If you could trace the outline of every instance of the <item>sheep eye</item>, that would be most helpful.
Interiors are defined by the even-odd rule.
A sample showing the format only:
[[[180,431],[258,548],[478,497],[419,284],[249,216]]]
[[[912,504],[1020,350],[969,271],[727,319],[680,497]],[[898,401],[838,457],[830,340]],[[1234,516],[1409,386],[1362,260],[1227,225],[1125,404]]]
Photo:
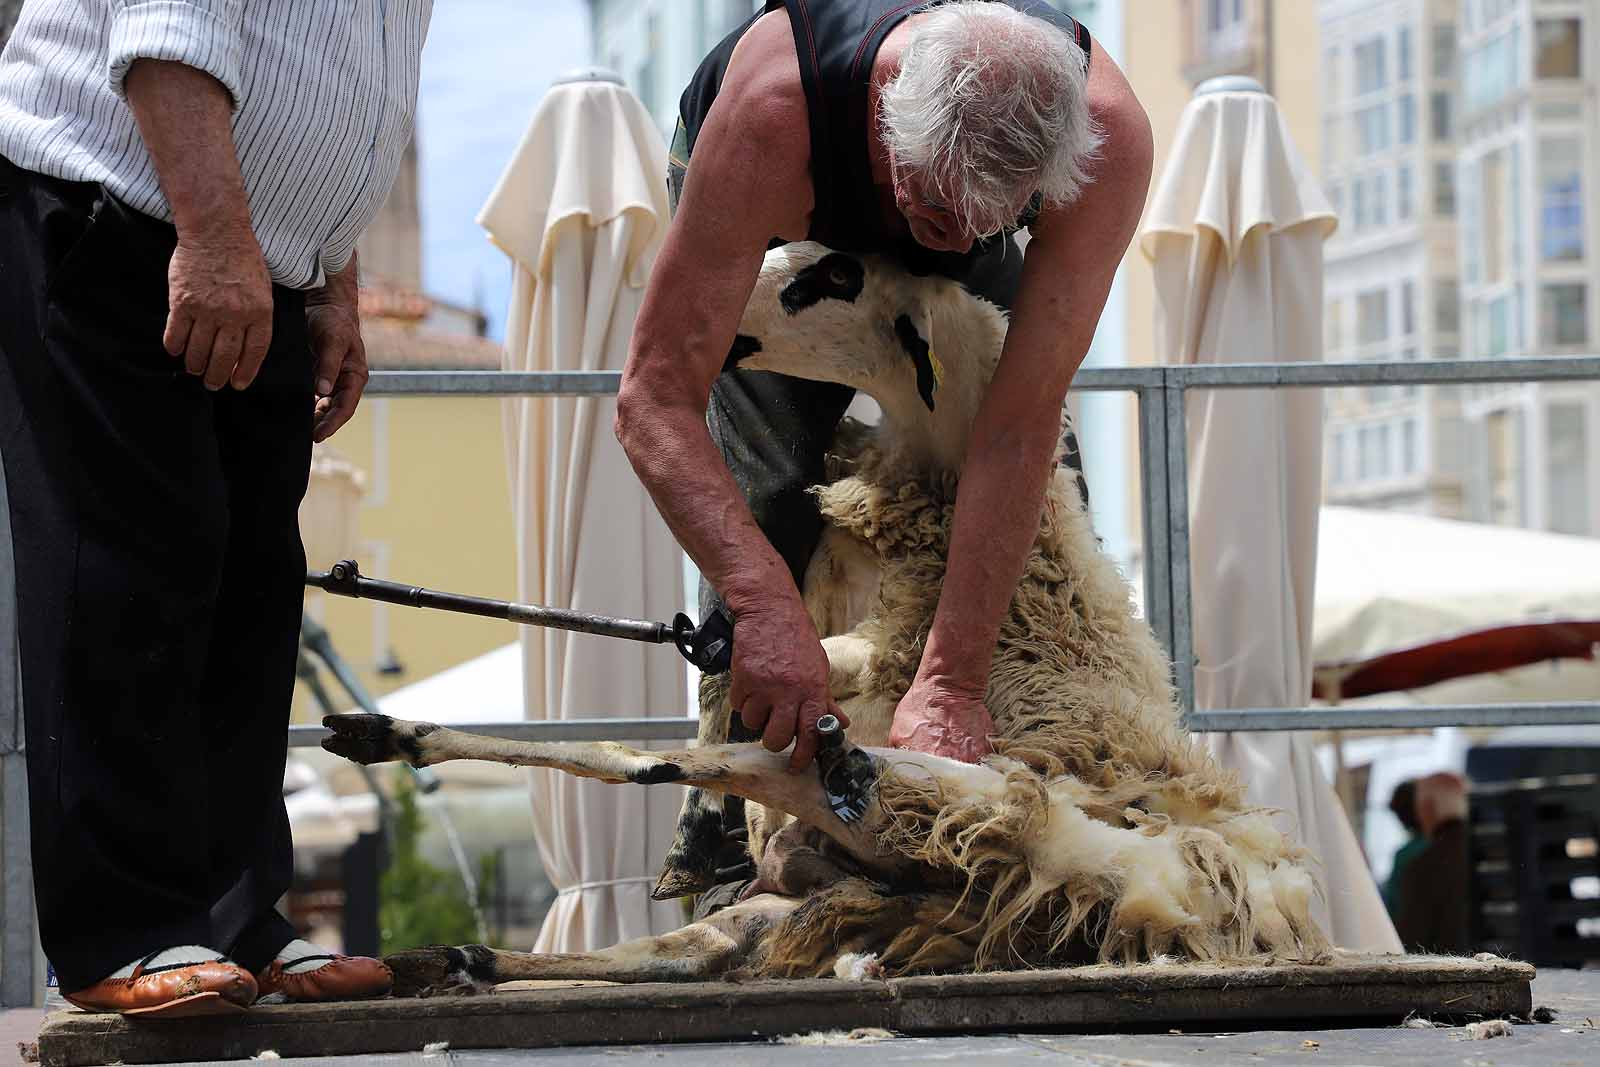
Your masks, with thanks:
[[[786,314],[793,315],[824,300],[839,300],[852,303],[861,294],[864,282],[864,273],[861,263],[845,254],[829,253],[816,262],[799,270],[779,294],[780,302]]]

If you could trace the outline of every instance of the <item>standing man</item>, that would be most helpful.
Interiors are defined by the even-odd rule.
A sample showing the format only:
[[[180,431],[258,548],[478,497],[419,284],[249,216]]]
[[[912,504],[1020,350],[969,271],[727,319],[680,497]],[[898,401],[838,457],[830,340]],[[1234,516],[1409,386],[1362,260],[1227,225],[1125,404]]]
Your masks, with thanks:
[[[943,592],[915,681],[897,707],[890,743],[972,761],[987,753],[992,722],[984,701],[999,626],[1037,532],[1045,487],[1056,457],[1065,393],[1090,343],[1112,281],[1144,205],[1153,160],[1149,123],[1123,75],[1080,25],[1040,0],[773,0],[706,58],[684,95],[673,160],[681,200],[648,285],[618,403],[617,436],[667,521],[736,621],[731,699],[743,722],[774,752],[794,743],[792,766],[805,766],[816,749],[815,721],[831,709],[826,658],[797,590],[822,525],[807,489],[822,480],[823,456],[852,393],[846,388],[763,374],[719,375],[769,243],[810,239],[842,251],[884,254],[916,272],[945,274],[1012,312],[1005,349],[974,427],[956,507]],[[1025,258],[1010,234],[1024,225],[1032,232]]]
[[[115,0],[29,0],[0,62],[0,432],[14,544],[36,895],[43,944],[68,999],[86,1009],[184,1016],[242,1010],[261,992],[312,999],[382,994],[391,978],[379,961],[335,956],[303,941],[274,909],[294,873],[282,787],[305,567],[296,514],[307,484],[310,449],[350,419],[368,376],[357,316],[356,240],[389,191],[410,134],[431,0]]]

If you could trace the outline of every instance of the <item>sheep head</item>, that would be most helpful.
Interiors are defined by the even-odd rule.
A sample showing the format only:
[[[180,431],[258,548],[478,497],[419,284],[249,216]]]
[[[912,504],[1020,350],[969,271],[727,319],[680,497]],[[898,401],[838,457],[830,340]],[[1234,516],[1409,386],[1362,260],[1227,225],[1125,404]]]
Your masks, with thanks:
[[[877,258],[836,252],[814,243],[796,243],[769,251],[744,315],[729,360],[729,367],[773,371],[812,380],[835,382],[859,388],[883,402],[899,397],[914,397],[929,411],[936,411],[945,370],[930,342],[929,279],[915,278]]]
[[[907,474],[933,475],[960,470],[974,419],[998,361],[1006,333],[1006,316],[999,308],[945,277],[914,275],[881,258],[840,253],[813,243],[793,243],[768,251],[724,369],[762,370],[851,386],[872,396],[884,412],[877,439]]]

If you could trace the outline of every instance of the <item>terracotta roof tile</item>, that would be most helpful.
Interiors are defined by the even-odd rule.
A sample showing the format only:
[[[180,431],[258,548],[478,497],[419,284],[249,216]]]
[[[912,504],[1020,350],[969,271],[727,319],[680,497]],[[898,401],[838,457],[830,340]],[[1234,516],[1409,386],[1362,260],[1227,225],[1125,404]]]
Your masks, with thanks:
[[[381,317],[364,317],[361,324],[369,366],[373,369],[404,370],[501,370],[501,345],[485,338],[427,330],[415,325]]]

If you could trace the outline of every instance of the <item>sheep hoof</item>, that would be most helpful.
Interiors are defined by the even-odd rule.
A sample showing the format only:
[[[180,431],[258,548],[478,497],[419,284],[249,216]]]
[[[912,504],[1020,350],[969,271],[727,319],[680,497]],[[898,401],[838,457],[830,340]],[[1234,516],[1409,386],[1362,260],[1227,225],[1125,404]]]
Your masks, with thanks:
[[[484,946],[471,945],[458,948],[446,946],[428,946],[384,956],[383,961],[395,975],[391,995],[395,997],[419,997],[472,995],[493,984],[493,952]]]
[[[438,728],[432,724],[397,721],[387,716],[374,714],[340,714],[324,716],[323,725],[333,732],[320,743],[325,750],[364,765],[401,760],[421,767],[420,739]]]
[[[693,871],[674,865],[669,857],[660,874],[657,882],[650,895],[653,900],[660,901],[672,900],[702,892],[714,885],[715,871]]]

